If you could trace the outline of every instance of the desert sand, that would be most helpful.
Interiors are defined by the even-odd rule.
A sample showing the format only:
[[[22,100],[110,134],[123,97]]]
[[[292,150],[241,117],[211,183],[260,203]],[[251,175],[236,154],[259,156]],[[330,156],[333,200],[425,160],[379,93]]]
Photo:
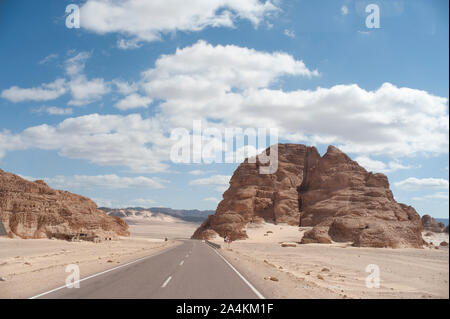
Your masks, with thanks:
[[[249,224],[246,230],[250,239],[234,241],[229,249],[220,237],[212,241],[222,244],[222,252],[267,298],[449,298],[449,254],[448,247],[416,249],[411,248],[403,249],[367,248],[353,247],[348,243],[318,244],[298,244],[303,233],[309,229],[285,225],[264,224]],[[366,279],[369,274],[365,268],[371,264],[378,265],[380,272],[380,288],[366,288]],[[444,240],[448,241],[448,234],[439,234],[433,239],[436,243]],[[281,247],[281,243],[290,244],[296,247]]]
[[[181,221],[149,220],[134,219],[126,221],[130,224],[131,237],[121,237],[120,240],[97,243],[89,242],[72,242],[60,240],[40,239],[16,239],[0,238],[0,298],[28,298],[51,289],[64,285],[66,277],[70,274],[65,271],[68,264],[77,264],[80,268],[80,277],[83,278],[102,271],[113,268],[140,258],[154,254],[174,246],[180,243],[173,238],[189,238],[198,225]],[[168,241],[163,240],[167,237]]]

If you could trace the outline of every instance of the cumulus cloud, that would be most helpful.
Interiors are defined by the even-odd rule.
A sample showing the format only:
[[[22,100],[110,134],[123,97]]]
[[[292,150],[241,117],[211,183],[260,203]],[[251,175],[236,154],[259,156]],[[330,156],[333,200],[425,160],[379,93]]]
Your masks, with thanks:
[[[91,54],[87,52],[81,52],[66,60],[65,65],[66,74],[72,79],[67,83],[73,99],[69,100],[69,105],[80,106],[88,104],[98,100],[110,91],[109,85],[101,78],[96,78],[89,80],[83,73],[85,68],[86,60],[90,58]]]
[[[449,200],[449,193],[439,192],[432,194],[423,196],[421,197],[413,197],[412,199],[416,201],[436,200]]]
[[[141,189],[146,188],[159,189],[164,188],[164,181],[158,178],[150,178],[142,176],[134,177],[120,177],[114,174],[109,175],[85,176],[82,175],[68,176],[58,176],[51,178],[44,179],[51,185],[58,188],[99,188],[116,189],[137,188]]]
[[[285,91],[269,87],[283,76],[317,76],[319,71],[312,71],[302,62],[285,53],[266,53],[233,45],[223,46],[214,46],[200,40],[192,46],[177,50],[174,54],[161,56],[155,63],[155,67],[143,73],[142,86],[150,97],[163,100],[160,106],[162,116],[174,126],[191,127],[193,120],[202,119],[224,127],[235,127],[280,128],[281,138],[296,142],[337,144],[343,151],[363,155],[385,155],[395,157],[416,155],[420,153],[439,154],[448,152],[449,131],[448,98],[433,95],[425,91],[403,87],[398,87],[390,83],[384,83],[378,89],[370,91],[353,84],[306,90]]]
[[[120,34],[124,37],[118,41],[118,46],[123,49],[139,47],[139,42],[146,41],[153,41],[161,39],[162,35],[179,31],[200,31],[207,27],[233,27],[236,19],[250,20],[256,27],[268,14],[278,9],[269,1],[251,0],[193,0],[189,1],[179,0],[150,1],[144,0],[126,0],[120,1],[98,0],[89,0],[82,5],[80,14],[81,20],[81,27],[99,34],[116,33]]]
[[[449,189],[449,181],[444,179],[438,178],[419,178],[411,177],[409,178],[395,183],[395,186],[401,189],[408,190],[424,190]]]
[[[83,159],[99,165],[116,166],[127,166],[131,171],[148,173],[166,171],[169,166],[164,162],[169,159],[171,143],[169,137],[165,136],[159,122],[154,119],[144,119],[136,113],[128,116],[90,114],[85,116],[66,119],[55,126],[45,124],[28,128],[18,134],[13,134],[7,130],[0,133],[0,157],[8,151],[36,148],[46,150],[57,150],[60,156],[75,159]]]
[[[201,170],[193,170],[188,172],[190,173],[188,174],[194,175],[196,176],[205,174],[205,171]]]
[[[134,93],[127,96],[126,97],[115,104],[115,107],[123,111],[132,109],[141,108],[147,108],[149,104],[153,103],[152,102],[152,99],[148,97],[139,95],[140,94]]]
[[[13,86],[8,89],[2,90],[1,97],[15,103],[19,102],[30,101],[45,101],[57,99],[61,96],[66,93],[66,83],[64,79],[60,78],[52,82],[43,84],[37,87],[31,88],[22,88],[15,86]]]
[[[130,83],[126,81],[123,81],[116,79],[111,82],[115,85],[115,86],[118,92],[119,92],[124,95],[128,95],[137,91],[139,87],[137,83],[133,83],[133,82]]]
[[[199,186],[211,186],[215,188],[217,192],[222,192],[228,188],[230,179],[231,179],[231,176],[221,175],[215,175],[205,178],[195,179],[189,182],[190,185]]]
[[[46,113],[50,115],[70,115],[73,113],[73,109],[71,108],[61,108],[53,106],[47,107],[44,106],[37,109],[34,109],[33,112],[38,113]]]
[[[414,168],[413,166],[404,165],[399,162],[395,161],[390,161],[389,163],[385,163],[381,161],[371,159],[370,157],[366,156],[360,156],[354,159],[356,161],[367,170],[373,172],[390,173],[398,170],[402,170]]]
[[[80,52],[68,58],[64,63],[65,71],[68,78],[64,79],[60,78],[51,83],[45,83],[33,88],[22,88],[14,86],[1,92],[1,97],[16,103],[26,101],[45,101],[54,100],[69,92],[73,98],[68,103],[69,105],[80,106],[85,105],[101,99],[104,95],[110,92],[109,84],[101,78],[88,79],[84,73],[86,61],[90,58],[91,54],[87,52]]]
[[[280,140],[313,144],[334,144],[346,152],[356,154],[365,160],[366,167],[383,171],[391,171],[408,168],[399,162],[380,163],[368,157],[381,155],[395,158],[425,154],[435,155],[448,153],[449,133],[448,99],[433,95],[425,91],[401,87],[386,82],[376,90],[366,90],[355,84],[338,85],[328,88],[286,91],[271,86],[287,76],[308,77],[318,76],[319,72],[306,66],[304,62],[282,52],[269,53],[234,45],[213,45],[200,41],[194,44],[158,58],[153,68],[143,72],[140,83],[112,82],[117,90],[143,98],[161,101],[156,108],[156,116],[145,119],[136,114],[125,117],[120,116],[92,114],[88,116],[72,118],[54,126],[46,125],[34,126],[16,134],[6,131],[0,132],[0,158],[8,151],[31,148],[58,150],[61,156],[88,160],[99,165],[117,165],[129,167],[132,171],[155,172],[167,170],[171,143],[169,137],[171,129],[180,127],[192,130],[193,121],[201,120],[207,126],[221,129],[233,127],[248,128],[279,128]],[[67,73],[72,81],[82,74],[88,54],[81,54],[66,64]],[[75,100],[86,100],[81,93]],[[146,95],[138,92],[141,88]]]
[[[96,101],[101,99],[103,95],[107,94],[110,90],[107,83],[101,78],[96,78],[89,81],[84,75],[80,75],[72,79],[69,83],[69,87],[72,95],[72,99],[68,103],[69,105],[80,106],[92,103]]]
[[[114,174],[108,175],[98,175],[94,176],[88,175],[62,176],[57,176],[49,178],[37,178],[23,177],[32,181],[38,179],[42,179],[50,186],[57,189],[80,189],[89,188],[116,189],[139,188],[141,189],[146,188],[158,189],[165,188],[166,181],[154,177],[152,178],[142,176],[134,177],[121,177]]]

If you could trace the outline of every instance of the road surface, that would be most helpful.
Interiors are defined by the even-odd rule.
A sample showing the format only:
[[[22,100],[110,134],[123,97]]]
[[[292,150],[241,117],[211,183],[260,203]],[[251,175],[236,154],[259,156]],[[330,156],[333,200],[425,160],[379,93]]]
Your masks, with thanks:
[[[80,288],[71,288],[61,287],[38,295],[32,298],[90,299],[103,298],[123,298],[156,299],[160,298],[169,299],[178,298],[183,299],[188,298],[249,299],[264,298],[261,294],[217,252],[205,242],[194,240],[184,240],[181,244],[156,255],[141,259],[128,265],[120,266],[113,270],[87,277],[79,282]]]

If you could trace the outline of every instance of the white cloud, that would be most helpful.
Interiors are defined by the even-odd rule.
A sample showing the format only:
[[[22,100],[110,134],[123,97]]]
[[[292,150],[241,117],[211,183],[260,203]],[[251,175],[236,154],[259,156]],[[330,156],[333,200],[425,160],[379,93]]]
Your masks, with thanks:
[[[118,40],[118,46],[123,49],[138,47],[140,41],[152,41],[159,40],[163,34],[171,33],[179,31],[199,31],[207,27],[234,27],[234,20],[241,19],[249,20],[256,26],[269,14],[277,9],[270,1],[250,0],[169,0],[159,1],[137,0],[111,1],[107,0],[88,0],[81,8],[81,27],[99,34],[116,33],[120,34],[126,38]]]
[[[349,10],[347,6],[343,5],[341,8],[341,14],[343,15],[347,15],[349,12]]]
[[[444,179],[438,178],[419,178],[411,177],[405,180],[395,183],[395,186],[401,189],[408,190],[426,190],[445,189],[449,190],[449,181]]]
[[[110,92],[110,89],[107,83],[101,78],[97,78],[89,80],[83,75],[81,75],[76,77],[69,82],[69,86],[72,96],[72,100],[69,101],[68,105],[80,106],[88,104],[101,99],[103,95],[104,95]]]
[[[34,148],[58,151],[61,156],[78,159],[84,159],[99,165],[125,166],[136,172],[160,172],[168,169],[171,142],[168,137],[172,128],[179,127],[192,129],[193,120],[199,120],[211,127],[278,128],[281,138],[293,142],[334,144],[343,150],[368,158],[371,165],[386,170],[407,169],[401,163],[393,161],[383,166],[367,157],[382,155],[398,158],[426,153],[431,155],[448,153],[449,131],[448,100],[420,90],[397,87],[387,82],[378,89],[369,91],[352,84],[306,90],[284,91],[270,87],[284,76],[317,76],[318,72],[310,69],[301,61],[288,54],[280,52],[268,53],[232,45],[214,46],[200,40],[192,46],[177,50],[172,54],[161,56],[155,63],[155,68],[143,72],[140,84],[113,84],[123,92],[137,92],[138,88],[143,88],[147,98],[162,100],[156,110],[158,115],[144,119],[139,115],[122,116],[93,114],[86,116],[67,119],[56,126],[42,125],[28,128],[17,134],[6,131],[0,132],[0,157],[9,151]],[[82,74],[87,56],[84,54],[68,63],[71,81]]]
[[[189,172],[189,174],[194,175],[196,176],[205,174],[205,171],[201,170],[193,170]]]
[[[92,199],[98,206],[99,207],[118,208],[139,207],[147,207],[155,204],[157,202],[151,199],[143,199],[119,200],[115,200],[99,198],[94,198]]]
[[[0,132],[0,158],[8,151],[36,148],[46,150],[57,150],[59,155],[67,158],[87,160],[97,165],[118,166],[127,166],[131,171],[150,173],[168,170],[168,165],[162,162],[169,159],[171,140],[165,135],[160,123],[154,119],[143,119],[141,115],[135,114],[124,116],[91,114],[84,116],[66,119],[55,126],[45,124],[28,128],[17,135],[7,131]]]
[[[53,106],[47,107],[44,106],[34,110],[32,111],[38,113],[42,113],[44,112],[50,115],[70,115],[73,113],[73,109],[71,108],[61,108]]]
[[[45,181],[50,186],[57,189],[67,190],[68,189],[83,189],[87,188],[118,189],[136,188],[143,189],[147,188],[158,189],[165,188],[165,181],[158,178],[150,178],[142,176],[134,177],[121,177],[114,174],[104,175],[89,176],[85,175],[65,176],[57,176],[49,178],[37,178],[23,177],[31,181],[41,179]]]
[[[149,104],[153,103],[152,102],[152,99],[148,97],[139,95],[139,94],[134,93],[127,96],[126,97],[115,104],[115,107],[123,111],[132,109],[141,108],[147,108]]]
[[[117,79],[112,81],[113,83],[116,87],[119,92],[124,95],[128,95],[132,93],[135,93],[138,89],[138,84],[134,83],[130,83],[125,81],[117,80]]]
[[[203,201],[209,201],[214,203],[218,203],[220,200],[214,197],[206,197],[208,198],[204,198]]]
[[[77,54],[72,56],[65,61],[65,70],[68,75],[72,77],[80,75],[84,70],[86,62],[91,56],[92,55],[88,52],[82,51],[84,52],[80,52]]]
[[[285,53],[266,53],[233,45],[223,46],[212,46],[202,40],[191,46],[177,50],[174,54],[161,56],[156,62],[154,68],[143,73],[143,88],[151,98],[164,100],[160,106],[162,118],[175,127],[192,127],[192,121],[202,119],[214,126],[229,127],[279,128],[281,137],[293,142],[337,144],[343,151],[362,155],[371,154],[375,156],[382,155],[397,157],[416,155],[420,153],[435,154],[448,153],[449,131],[448,98],[435,96],[425,91],[401,87],[388,83],[373,91],[366,90],[355,84],[337,85],[330,88],[318,88],[314,90],[296,90],[287,92],[282,90],[271,89],[270,85],[284,76],[313,76],[319,73],[307,68],[304,63]]]
[[[31,88],[21,88],[14,86],[2,92],[0,96],[13,102],[34,101],[45,101],[57,99],[69,91],[72,97],[68,104],[78,106],[89,104],[102,98],[102,96],[110,92],[109,84],[100,78],[89,79],[83,74],[86,62],[90,58],[91,54],[87,52],[81,52],[67,59],[64,64],[65,72],[69,79],[60,78],[51,83],[43,84],[37,87]]]
[[[91,56],[91,54],[87,52],[81,52],[66,60],[65,65],[66,74],[72,79],[67,83],[73,98],[69,101],[69,105],[80,106],[88,104],[101,99],[102,96],[110,92],[110,86],[101,78],[95,78],[90,80],[83,74],[86,62]]]
[[[358,162],[358,163],[369,171],[377,173],[379,172],[384,173],[388,173],[393,172],[399,170],[410,169],[414,167],[410,166],[404,165],[399,162],[393,161],[388,162],[390,163],[385,163],[381,161],[371,159],[370,157],[366,156],[360,156],[354,159]]]
[[[283,34],[291,38],[295,38],[295,31],[291,30],[285,29],[283,33],[285,33]]]
[[[57,99],[61,96],[66,93],[66,84],[64,79],[60,78],[52,82],[43,84],[37,87],[31,88],[22,88],[15,86],[13,86],[8,89],[2,90],[1,97],[15,103],[19,102],[30,101],[45,101]]]
[[[231,178],[231,176],[221,175],[214,175],[209,177],[197,179],[190,181],[189,185],[200,186],[210,186],[215,187],[216,191],[221,192],[225,191],[229,186],[229,182]]]
[[[413,197],[412,199],[416,201],[436,200],[449,200],[449,193],[439,192],[432,194],[423,196],[421,197]]]
[[[56,59],[60,56],[59,55],[54,53],[55,54],[50,54],[44,58],[40,61],[38,63],[42,65],[43,64],[47,64]]]

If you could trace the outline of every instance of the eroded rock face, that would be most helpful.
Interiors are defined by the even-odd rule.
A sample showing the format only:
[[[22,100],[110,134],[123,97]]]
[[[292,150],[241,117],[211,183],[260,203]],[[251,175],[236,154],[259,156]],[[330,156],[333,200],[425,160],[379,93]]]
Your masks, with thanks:
[[[300,194],[303,205],[300,218],[300,225],[318,228],[328,227],[328,234],[331,240],[338,242],[352,242],[355,246],[378,247],[422,247],[421,226],[420,217],[413,207],[395,202],[387,177],[383,174],[375,174],[368,172],[345,154],[331,145],[325,154],[309,172],[308,182],[304,185],[304,191]],[[305,237],[312,241],[311,235],[307,233]]]
[[[445,228],[445,225],[441,222],[437,222],[434,218],[429,215],[424,215],[421,220],[423,228],[425,231],[429,231],[439,233],[444,232]]]
[[[194,234],[193,238],[207,238],[214,230],[221,236],[229,235],[234,239],[246,238],[245,225],[252,220],[263,220],[271,222],[314,227],[310,231],[305,232],[302,243],[352,242],[355,246],[378,247],[422,247],[421,224],[420,217],[412,207],[395,202],[387,177],[382,174],[375,174],[368,172],[345,154],[333,146],[329,147],[326,154],[321,158],[315,148],[292,144],[279,144],[279,169],[274,175],[258,175],[257,165],[245,162],[238,167],[230,182],[230,188],[225,192],[223,201],[219,205],[215,215],[210,216]]]
[[[313,166],[320,156],[316,148],[303,145],[287,144],[278,144],[278,170],[273,174],[260,174],[259,169],[262,164],[258,161],[250,164],[247,159],[235,171],[230,181],[230,187],[223,195],[223,200],[219,203],[215,215],[211,215],[194,234],[192,238],[207,239],[216,233],[223,237],[229,235],[233,240],[246,238],[245,225],[250,222],[259,222],[263,220],[275,223],[286,223],[292,225],[298,225],[300,216],[299,205],[299,196],[298,189],[304,180],[305,168]]]
[[[121,219],[117,217],[111,217],[99,210],[94,202],[87,198],[64,191],[55,190],[51,188],[42,181],[30,182],[16,175],[0,171],[0,219],[3,223],[10,237],[33,238],[52,238],[69,239],[73,236],[81,233],[102,238],[115,238],[119,236],[129,236],[128,225]]]

